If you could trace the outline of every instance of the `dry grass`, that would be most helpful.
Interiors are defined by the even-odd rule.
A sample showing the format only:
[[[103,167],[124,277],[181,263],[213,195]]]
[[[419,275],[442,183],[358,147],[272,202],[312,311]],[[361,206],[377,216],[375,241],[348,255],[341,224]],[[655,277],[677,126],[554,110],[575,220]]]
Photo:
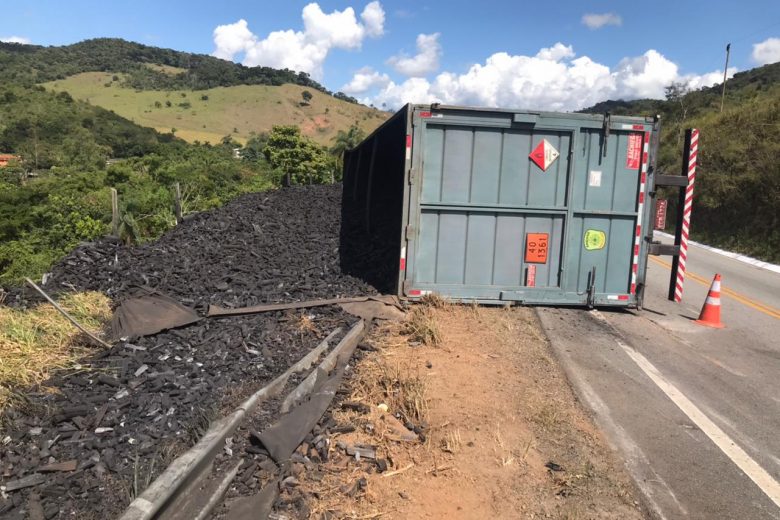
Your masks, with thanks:
[[[313,316],[309,314],[300,314],[297,319],[297,328],[300,333],[312,332],[316,332],[318,330],[313,320]]]
[[[20,310],[0,306],[0,410],[6,405],[13,394],[13,388],[37,384],[47,379],[53,370],[70,366],[87,352],[87,339],[49,304],[42,304],[32,309]],[[96,292],[70,294],[62,298],[59,303],[78,321],[88,329],[99,330],[111,315],[108,297]]]
[[[403,417],[416,423],[424,421],[428,412],[428,400],[426,396],[426,385],[425,381],[416,370],[409,367],[400,365],[383,356],[376,356],[367,360],[358,368],[357,375],[353,381],[352,393],[350,399],[361,402],[377,405],[383,403],[387,405],[389,410],[401,413]]]
[[[433,307],[426,305],[421,305],[415,307],[408,315],[403,331],[412,341],[416,341],[426,345],[436,347],[440,345],[442,341],[442,334],[439,326],[433,314]]]
[[[459,428],[454,428],[445,432],[441,440],[441,447],[442,451],[453,454],[457,453],[461,448],[463,443],[461,433]]]
[[[428,307],[432,307],[438,309],[442,309],[449,308],[452,304],[450,300],[437,293],[430,293],[423,296],[420,300],[422,304]]]

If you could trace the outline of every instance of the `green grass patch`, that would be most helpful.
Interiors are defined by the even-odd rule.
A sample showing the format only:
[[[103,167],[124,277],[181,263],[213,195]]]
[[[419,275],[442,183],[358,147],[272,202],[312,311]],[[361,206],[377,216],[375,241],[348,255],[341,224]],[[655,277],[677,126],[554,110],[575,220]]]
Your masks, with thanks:
[[[54,370],[71,367],[94,347],[90,347],[82,334],[50,304],[46,303],[31,309],[24,310],[0,306],[0,409],[4,408],[13,398],[16,388],[39,384],[47,379]],[[88,330],[99,331],[111,316],[110,303],[106,295],[96,292],[66,294],[58,303]]]

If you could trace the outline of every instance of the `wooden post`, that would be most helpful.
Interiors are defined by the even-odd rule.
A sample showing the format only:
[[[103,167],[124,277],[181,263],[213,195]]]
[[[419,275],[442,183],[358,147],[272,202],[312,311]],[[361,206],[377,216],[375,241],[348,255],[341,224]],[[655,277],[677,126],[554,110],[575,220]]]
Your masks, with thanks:
[[[110,189],[111,194],[112,216],[112,236],[118,237],[119,235],[120,219],[118,201],[118,194],[115,188]]]
[[[725,95],[727,78],[728,65],[729,61],[730,51],[730,42],[726,47],[726,57],[724,69],[724,77],[722,87],[722,95],[720,108],[720,112],[722,113],[725,99]]]
[[[176,222],[178,224],[180,224],[182,220],[182,213],[181,196],[180,183],[176,182],[173,186],[174,192],[174,207]]]

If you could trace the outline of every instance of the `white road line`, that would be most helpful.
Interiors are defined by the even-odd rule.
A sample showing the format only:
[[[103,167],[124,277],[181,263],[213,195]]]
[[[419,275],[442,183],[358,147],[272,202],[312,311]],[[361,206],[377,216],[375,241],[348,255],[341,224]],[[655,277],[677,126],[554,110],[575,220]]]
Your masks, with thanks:
[[[728,251],[704,244],[695,241],[689,240],[687,244],[692,245],[700,248],[741,262],[776,273],[780,273],[780,266],[763,261],[741,254]],[[674,239],[674,235],[669,234],[661,231],[655,230],[654,233],[664,237]]]
[[[615,341],[643,371],[692,422],[698,426],[727,457],[734,463],[780,508],[780,484],[714,423],[692,402],[675,386],[667,380],[655,366],[640,353],[616,337]],[[591,311],[594,316],[601,321],[605,322],[615,331],[605,317],[596,311]]]

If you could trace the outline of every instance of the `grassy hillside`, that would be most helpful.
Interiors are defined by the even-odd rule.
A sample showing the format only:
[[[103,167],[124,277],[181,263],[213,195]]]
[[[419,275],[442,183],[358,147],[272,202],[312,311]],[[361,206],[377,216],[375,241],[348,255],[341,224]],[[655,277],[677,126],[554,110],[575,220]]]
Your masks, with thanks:
[[[355,124],[368,133],[384,121],[388,114],[357,104],[346,102],[319,91],[292,84],[278,86],[262,85],[242,85],[201,90],[174,90],[170,91],[136,90],[124,86],[124,75],[102,72],[88,72],[44,84],[46,88],[57,92],[66,91],[74,98],[112,111],[140,125],[154,128],[162,132],[169,132],[175,127],[177,136],[189,141],[219,143],[224,136],[229,135],[244,143],[251,133],[269,131],[273,125],[298,125],[304,134],[321,144],[330,145],[337,132]],[[302,94],[305,90],[313,94],[309,106],[301,106]],[[169,68],[150,65],[166,74],[176,73]]]
[[[728,82],[724,111],[720,112],[721,85],[661,100],[607,101],[590,108],[586,112],[662,116],[662,140],[658,163],[658,171],[678,174],[681,169],[682,140],[684,129],[694,127],[700,129],[700,144],[691,231],[692,237],[703,242],[780,263],[780,62],[740,73]],[[666,191],[673,206],[676,200],[671,191]]]
[[[143,89],[168,89],[183,88],[202,89],[220,86],[249,85],[279,85],[290,83],[328,92],[324,87],[309,77],[307,73],[275,69],[268,67],[248,67],[210,56],[148,46],[120,39],[98,38],[83,41],[72,45],[47,47],[0,42],[0,68],[3,72],[0,82],[10,82],[30,86],[34,84],[68,77],[82,72],[101,71],[127,74],[126,80],[131,87]],[[355,102],[352,98],[337,93],[336,95]],[[164,69],[151,67],[147,64],[156,64]]]

